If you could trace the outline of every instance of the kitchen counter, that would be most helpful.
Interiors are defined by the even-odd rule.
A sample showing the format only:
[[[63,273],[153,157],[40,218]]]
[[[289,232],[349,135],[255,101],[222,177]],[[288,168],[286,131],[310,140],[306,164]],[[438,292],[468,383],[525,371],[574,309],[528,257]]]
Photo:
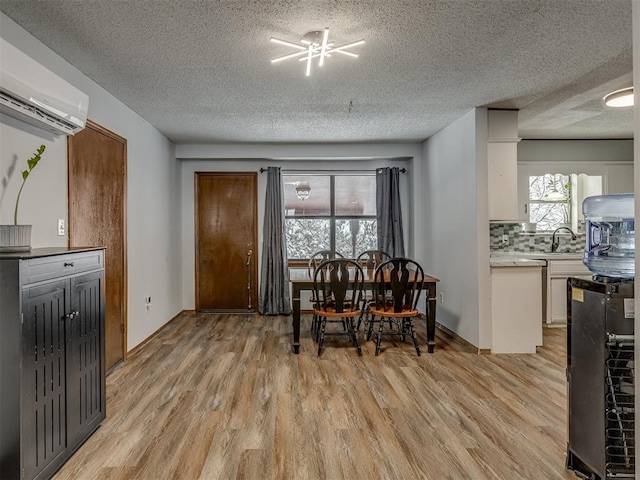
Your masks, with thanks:
[[[490,267],[517,267],[546,266],[546,261],[541,259],[518,257],[520,256],[499,256],[493,257],[493,255],[490,259]]]
[[[522,274],[531,269],[526,267],[541,266],[542,280],[542,289],[541,300],[544,322],[549,325],[551,324],[561,326],[566,324],[567,311],[566,296],[566,281],[568,277],[579,275],[590,275],[589,269],[583,264],[583,252],[492,252],[490,256],[490,267],[493,274],[500,270],[518,272],[522,269]],[[504,267],[520,267],[518,268],[502,268]]]
[[[491,261],[502,259],[516,258],[521,259],[550,260],[581,260],[583,257],[583,252],[525,252],[491,252],[490,257]]]
[[[543,295],[543,277],[542,273],[548,263],[544,259],[524,258],[513,256],[491,257],[491,317],[492,325],[491,348],[492,353],[536,353],[536,347],[542,345]]]

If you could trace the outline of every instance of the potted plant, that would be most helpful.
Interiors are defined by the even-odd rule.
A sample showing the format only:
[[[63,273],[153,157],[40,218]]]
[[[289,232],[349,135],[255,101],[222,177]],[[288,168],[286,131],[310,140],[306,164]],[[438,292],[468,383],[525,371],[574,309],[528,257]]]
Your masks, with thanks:
[[[0,252],[12,252],[29,251],[31,248],[31,225],[18,225],[18,211],[20,198],[27,179],[39,162],[45,150],[45,145],[41,145],[32,156],[27,161],[27,169],[21,172],[23,181],[16,198],[14,213],[14,225],[0,225]]]

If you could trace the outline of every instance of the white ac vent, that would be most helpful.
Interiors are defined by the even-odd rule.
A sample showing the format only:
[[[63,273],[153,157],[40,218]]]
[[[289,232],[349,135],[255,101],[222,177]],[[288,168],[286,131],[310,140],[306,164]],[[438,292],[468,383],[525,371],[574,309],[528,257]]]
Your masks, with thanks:
[[[4,40],[0,38],[0,112],[58,135],[72,135],[82,130],[86,124],[88,109],[88,96]]]
[[[45,129],[57,135],[63,134],[70,135],[75,134],[78,129],[77,125],[70,124],[39,109],[15,98],[0,90],[0,112],[12,116],[37,127]]]

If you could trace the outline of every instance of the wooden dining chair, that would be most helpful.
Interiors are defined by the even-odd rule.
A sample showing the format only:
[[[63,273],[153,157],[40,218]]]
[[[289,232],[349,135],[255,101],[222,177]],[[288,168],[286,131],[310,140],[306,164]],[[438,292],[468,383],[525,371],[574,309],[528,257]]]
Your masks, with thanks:
[[[391,259],[390,255],[382,250],[367,250],[357,255],[356,262],[363,267],[363,270],[367,278],[372,278],[377,267],[379,265],[385,261]],[[365,291],[363,297],[362,314],[357,323],[356,329],[359,330],[360,326],[363,321],[366,328],[370,319],[369,303],[372,301],[372,295],[370,291]]]
[[[402,342],[409,334],[412,339],[418,356],[420,356],[420,351],[414,329],[413,319],[419,316],[418,303],[424,283],[424,273],[422,268],[416,261],[406,258],[393,258],[379,265],[374,274],[374,280],[372,290],[373,299],[370,305],[371,319],[367,327],[367,338],[376,337],[376,343],[375,356],[379,354],[383,335],[392,335],[399,336]],[[373,328],[377,323],[377,330]]]
[[[362,352],[355,325],[356,319],[360,317],[364,278],[363,270],[354,260],[341,258],[328,260],[320,264],[315,270],[313,279],[315,295],[314,314],[318,320],[318,357],[322,353],[325,335],[347,335],[356,347],[360,357]],[[338,330],[327,331],[327,323],[339,323],[344,327]]]
[[[338,258],[345,258],[341,253],[334,250],[321,250],[312,254],[308,262],[307,268],[310,279],[313,279],[315,271],[321,263],[327,260]],[[312,316],[311,329],[312,338],[317,341],[318,328],[318,319],[314,312]],[[315,292],[312,290],[310,301],[312,305],[315,304]]]

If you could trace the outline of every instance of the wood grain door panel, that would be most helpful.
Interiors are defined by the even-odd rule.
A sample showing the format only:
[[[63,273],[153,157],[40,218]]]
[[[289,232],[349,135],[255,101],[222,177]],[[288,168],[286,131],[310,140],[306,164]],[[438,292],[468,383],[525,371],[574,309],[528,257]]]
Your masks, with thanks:
[[[68,162],[69,246],[106,246],[105,257],[105,362],[107,370],[123,360],[126,350],[126,313],[127,297],[126,242],[126,157],[127,143],[125,139],[89,121],[86,128],[77,134],[68,138]]]
[[[255,247],[257,239],[257,176],[256,172],[246,173],[230,173],[196,172],[196,309],[214,311],[251,311],[256,304],[257,264],[255,253]]]

